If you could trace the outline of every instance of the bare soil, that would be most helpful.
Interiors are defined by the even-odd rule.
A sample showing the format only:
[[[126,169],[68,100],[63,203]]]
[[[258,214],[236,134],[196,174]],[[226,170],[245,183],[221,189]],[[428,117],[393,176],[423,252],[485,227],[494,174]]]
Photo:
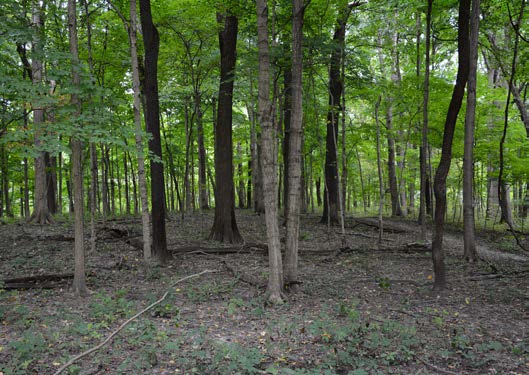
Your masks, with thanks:
[[[382,249],[377,242],[376,220],[347,218],[344,238],[339,228],[319,224],[319,217],[312,215],[303,216],[300,237],[300,283],[285,291],[285,304],[271,307],[264,302],[267,271],[264,218],[249,211],[237,211],[238,224],[246,243],[239,245],[225,245],[206,240],[212,223],[212,212],[173,216],[167,224],[168,243],[174,259],[165,267],[147,266],[142,261],[140,220],[133,218],[122,218],[98,224],[97,251],[87,253],[88,284],[92,294],[83,298],[74,296],[69,289],[73,267],[73,228],[69,221],[46,226],[14,224],[0,226],[0,279],[7,281],[0,292],[0,374],[52,374],[69,359],[102,341],[124,321],[163,295],[175,280],[208,269],[214,271],[183,282],[171,288],[166,300],[131,323],[107,345],[73,365],[64,373],[97,374],[382,374],[529,374],[529,259],[526,254],[504,249],[512,240],[506,233],[482,234],[478,240],[481,261],[472,266],[462,260],[462,234],[454,229],[446,235],[445,246],[449,288],[441,294],[432,292],[431,253],[419,240],[419,228],[411,221],[386,220]],[[89,249],[88,230],[85,245]]]

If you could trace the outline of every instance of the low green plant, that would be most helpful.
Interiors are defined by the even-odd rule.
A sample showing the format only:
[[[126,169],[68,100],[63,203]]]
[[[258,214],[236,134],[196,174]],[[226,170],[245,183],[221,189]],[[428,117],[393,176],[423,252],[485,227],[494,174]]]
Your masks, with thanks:
[[[257,366],[263,361],[264,356],[257,348],[252,348],[244,347],[236,343],[217,343],[214,349],[215,351],[211,368],[211,370],[224,374],[231,374],[238,373],[251,374],[260,373],[261,371]]]
[[[126,317],[132,313],[134,307],[133,303],[125,298],[126,290],[118,290],[113,297],[106,292],[99,292],[95,297],[95,301],[91,303],[91,315],[97,320],[107,323],[111,323],[122,317]]]
[[[6,375],[11,374],[25,374],[27,369],[35,359],[39,358],[40,354],[46,351],[48,347],[47,343],[42,334],[37,332],[37,333],[30,329],[30,330],[25,331],[19,339],[9,343],[9,348],[12,354],[10,359],[2,370]]]

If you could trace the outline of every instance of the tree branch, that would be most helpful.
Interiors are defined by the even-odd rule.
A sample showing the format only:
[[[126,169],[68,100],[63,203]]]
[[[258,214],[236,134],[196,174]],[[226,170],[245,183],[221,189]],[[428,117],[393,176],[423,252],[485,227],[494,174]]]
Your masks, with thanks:
[[[176,285],[186,280],[196,277],[200,276],[206,273],[213,273],[218,271],[206,269],[199,273],[189,275],[178,280],[171,284],[161,298],[151,304],[124,322],[103,341],[97,345],[74,357],[67,362],[56,371],[53,375],[59,375],[66,369],[80,359],[98,350],[102,347],[108,343],[121,331],[130,323],[146,312],[150,310],[165,300],[170,290]]]

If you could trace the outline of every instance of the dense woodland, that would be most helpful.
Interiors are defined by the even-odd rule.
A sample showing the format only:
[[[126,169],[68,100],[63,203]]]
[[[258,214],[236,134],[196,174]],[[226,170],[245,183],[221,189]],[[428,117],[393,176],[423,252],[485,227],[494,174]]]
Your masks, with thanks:
[[[221,242],[218,254],[248,247],[256,237],[253,220],[263,220],[259,248],[267,251],[265,303],[278,307],[303,292],[304,270],[300,270],[307,233],[299,223],[309,217],[318,224],[314,230],[340,251],[351,250],[351,219],[374,234],[356,233],[371,238],[376,250],[387,251],[388,240],[400,220],[413,227],[414,235],[395,248],[423,252],[429,257],[430,289],[442,294],[450,280],[451,268],[473,267],[482,258],[474,231],[495,230],[518,251],[525,251],[529,200],[529,25],[525,0],[499,1],[461,0],[357,1],[291,0],[222,1],[212,0],[2,1],[0,19],[0,214],[3,224],[54,231],[61,222],[74,227],[63,270],[73,268],[73,292],[91,299],[86,264],[101,248],[100,240],[114,222],[138,221],[137,255],[149,272],[178,262],[171,237],[187,224],[200,221],[201,241]],[[464,241],[457,265],[445,260],[446,227],[461,228]],[[362,367],[347,364],[331,367],[338,372]],[[423,359],[433,373],[445,371]],[[122,228],[111,233],[118,237],[128,232]],[[197,252],[214,253],[195,244]],[[241,369],[221,370],[210,372],[231,373]]]

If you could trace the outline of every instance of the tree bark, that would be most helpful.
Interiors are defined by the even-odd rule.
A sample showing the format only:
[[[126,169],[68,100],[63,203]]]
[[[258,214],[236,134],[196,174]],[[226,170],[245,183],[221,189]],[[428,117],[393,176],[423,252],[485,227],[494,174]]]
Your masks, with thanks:
[[[325,165],[325,178],[324,205],[321,223],[326,223],[337,224],[340,222],[339,211],[339,198],[337,150],[337,140],[341,97],[343,90],[343,84],[340,72],[341,64],[342,50],[345,40],[346,23],[351,11],[353,4],[350,4],[343,13],[339,15],[333,37],[333,42],[335,46],[331,54],[329,72],[329,110],[327,116],[326,150]]]
[[[140,17],[142,29],[145,52],[144,92],[145,98],[145,121],[150,138],[148,143],[149,149],[153,156],[150,160],[151,180],[152,230],[152,255],[160,264],[164,264],[170,257],[167,247],[165,221],[165,204],[164,179],[160,131],[160,119],[159,108],[157,67],[159,50],[159,35],[152,19],[150,0],[140,0]]]
[[[301,184],[301,166],[303,119],[302,94],[302,70],[303,66],[302,45],[304,11],[303,0],[292,0],[292,57],[291,78],[290,82],[291,88],[291,106],[289,126],[288,169],[288,174],[285,172],[285,180],[288,186],[285,210],[287,214],[286,219],[286,246],[284,271],[285,283],[292,284],[298,282],[299,222],[300,222]]]
[[[292,98],[292,73],[291,69],[285,69],[283,74],[284,80],[284,85],[283,116],[283,170],[284,174],[283,193],[283,199],[284,215],[287,219],[289,206],[288,202],[289,196],[289,182],[290,164],[289,155],[291,124]]]
[[[222,26],[219,32],[219,43],[221,56],[219,93],[218,100],[217,122],[215,132],[215,214],[213,226],[208,239],[224,242],[236,243],[243,242],[237,226],[235,215],[235,204],[233,174],[232,116],[233,91],[235,74],[237,33],[238,29],[238,18],[229,12],[225,14],[217,13],[217,21]]]
[[[33,37],[32,50],[33,56],[31,68],[33,84],[37,92],[37,97],[32,104],[33,110],[34,138],[34,142],[37,153],[35,160],[35,177],[34,210],[28,221],[43,224],[53,223],[53,219],[49,210],[47,196],[46,166],[45,161],[45,152],[42,150],[44,146],[41,139],[45,132],[44,115],[44,105],[41,101],[43,73],[44,66],[41,60],[43,52],[43,40],[44,30],[43,9],[38,1],[34,0],[32,7],[32,19]]]
[[[460,0],[459,5],[458,32],[458,70],[456,80],[446,118],[445,123],[443,138],[441,157],[434,179],[434,191],[436,202],[434,217],[434,231],[432,245],[432,254],[434,273],[434,290],[443,290],[446,286],[446,274],[444,261],[443,242],[444,223],[446,211],[446,180],[450,167],[452,156],[452,144],[456,122],[461,106],[465,92],[465,87],[468,79],[469,63],[469,36],[470,0]]]
[[[422,110],[423,120],[421,132],[420,161],[420,196],[419,219],[419,223],[421,226],[421,237],[424,242],[426,239],[426,226],[427,204],[427,199],[429,195],[428,168],[428,160],[427,156],[428,148],[428,116],[429,94],[430,68],[430,52],[431,30],[431,20],[433,0],[428,0],[426,19],[425,48],[425,68],[423,94],[423,105]]]
[[[72,151],[73,179],[74,191],[75,219],[75,237],[74,250],[75,264],[73,284],[73,289],[76,294],[81,295],[87,295],[85,269],[84,230],[84,206],[83,201],[84,197],[83,190],[83,165],[82,161],[83,151],[82,139],[77,138],[75,134],[71,139]],[[76,0],[68,0],[68,27],[71,59],[72,79],[72,84],[75,90],[80,90],[79,58],[77,28]],[[79,117],[81,113],[81,104],[78,97],[78,94],[75,92],[71,94],[71,103],[76,109],[75,117]],[[83,124],[77,124],[76,127],[81,127]]]
[[[477,73],[478,53],[478,45],[480,10],[480,0],[472,0],[472,11],[470,23],[470,46],[469,73],[467,85],[467,101],[465,121],[464,151],[463,166],[463,194],[464,226],[464,256],[466,260],[472,263],[476,261],[475,226],[474,209],[474,139],[476,100]]]
[[[270,100],[270,67],[268,33],[268,7],[267,0],[257,0],[257,20],[259,67],[259,80],[258,91],[259,117],[262,133],[263,162],[262,166],[263,186],[269,262],[268,297],[269,302],[276,304],[283,302],[281,294],[283,283],[283,270],[279,237],[277,195],[278,177],[276,129],[273,122],[273,106]]]
[[[199,169],[199,191],[200,209],[204,210],[209,209],[208,194],[207,190],[206,167],[207,160],[206,153],[205,143],[204,139],[203,120],[203,114],[201,108],[200,109],[201,96],[199,92],[196,92],[194,98],[195,96],[195,109],[197,120],[197,139],[198,147]]]
[[[135,130],[135,138],[137,157],[138,169],[137,174],[140,196],[142,224],[143,256],[145,261],[150,261],[152,257],[150,220],[148,200],[147,185],[145,169],[143,135],[141,120],[140,73],[138,61],[137,44],[137,33],[138,27],[136,19],[137,15],[137,11],[136,0],[131,0],[129,6],[130,21],[129,36],[131,59],[133,92],[134,96],[133,103],[133,107]]]

